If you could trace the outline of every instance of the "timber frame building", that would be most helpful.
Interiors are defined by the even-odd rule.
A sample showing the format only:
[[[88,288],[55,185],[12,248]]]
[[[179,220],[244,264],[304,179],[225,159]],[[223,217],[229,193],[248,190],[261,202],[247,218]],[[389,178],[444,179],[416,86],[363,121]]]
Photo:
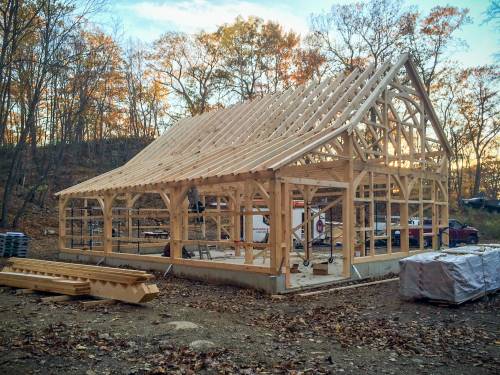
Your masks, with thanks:
[[[329,269],[336,280],[393,270],[400,258],[448,244],[448,158],[450,149],[441,126],[411,59],[405,53],[395,62],[339,75],[222,109],[182,120],[123,166],[59,192],[59,246],[62,257],[83,260],[104,260],[109,264],[129,264],[141,267],[164,269],[170,267],[179,274],[260,288],[273,292],[296,286],[291,268],[322,263],[327,259],[338,266]],[[313,224],[318,217],[326,214],[326,235],[322,237],[327,246],[317,246]],[[200,213],[189,209],[187,194],[195,186],[205,209]],[[265,217],[268,234],[265,241],[254,241],[256,222]],[[294,202],[303,202],[303,221],[294,224],[292,217]],[[202,246],[213,254],[197,255],[189,259],[183,256],[183,248],[196,250]],[[170,253],[160,256],[166,243],[170,243]]]

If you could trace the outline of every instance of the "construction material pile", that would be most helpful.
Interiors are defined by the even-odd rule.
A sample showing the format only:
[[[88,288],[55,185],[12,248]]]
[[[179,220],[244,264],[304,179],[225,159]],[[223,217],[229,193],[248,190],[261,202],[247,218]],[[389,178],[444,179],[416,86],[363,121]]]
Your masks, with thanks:
[[[0,274],[0,285],[71,295],[87,295],[133,303],[141,303],[150,301],[158,295],[159,291],[155,284],[145,284],[153,276],[143,271],[133,270],[68,263],[47,261],[31,259],[9,258],[6,265]]]
[[[485,295],[500,290],[500,247],[494,245],[486,246],[467,246],[436,252],[423,253],[400,260],[400,293],[403,297],[411,299],[425,299],[453,304],[459,304]]]
[[[0,257],[27,257],[29,237],[23,233],[17,232],[9,232],[5,233],[0,233]]]

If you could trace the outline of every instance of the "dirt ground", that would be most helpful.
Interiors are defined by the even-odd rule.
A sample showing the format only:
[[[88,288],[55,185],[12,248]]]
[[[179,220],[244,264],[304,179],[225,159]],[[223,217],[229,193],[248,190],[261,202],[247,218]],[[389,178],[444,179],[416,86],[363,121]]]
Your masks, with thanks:
[[[48,294],[17,294],[14,289],[0,288],[0,374],[192,374],[274,373],[307,374],[337,373],[342,374],[500,374],[500,303],[497,295],[457,307],[451,307],[403,301],[398,297],[398,281],[304,298],[296,296],[272,297],[254,291],[225,286],[209,285],[158,274],[156,280],[160,290],[159,298],[142,306],[121,304],[84,307],[77,301],[62,303],[41,303],[40,298]],[[54,238],[32,243],[32,256],[51,259],[56,255]]]

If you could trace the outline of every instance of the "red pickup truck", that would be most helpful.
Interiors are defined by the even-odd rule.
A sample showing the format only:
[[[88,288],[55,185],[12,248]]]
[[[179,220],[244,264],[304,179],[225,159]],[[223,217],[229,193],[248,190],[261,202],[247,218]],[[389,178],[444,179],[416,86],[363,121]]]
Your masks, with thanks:
[[[451,247],[455,246],[460,243],[475,244],[479,243],[479,231],[475,228],[466,224],[461,224],[458,220],[454,219],[449,219],[449,227],[450,245]]]
[[[461,223],[455,219],[449,219],[449,246],[452,247],[456,246],[461,243],[472,244],[477,244],[479,241],[479,231],[475,228],[466,224]],[[429,219],[424,219],[423,226],[424,229],[424,247],[428,247],[432,245],[432,240],[431,236],[425,234],[428,233],[428,234],[432,233],[432,221]],[[409,241],[411,246],[418,246],[419,242],[419,228],[409,228]],[[397,230],[392,242],[396,245],[399,245],[400,241],[400,234]],[[408,224],[413,225],[418,225],[418,220],[413,220]]]

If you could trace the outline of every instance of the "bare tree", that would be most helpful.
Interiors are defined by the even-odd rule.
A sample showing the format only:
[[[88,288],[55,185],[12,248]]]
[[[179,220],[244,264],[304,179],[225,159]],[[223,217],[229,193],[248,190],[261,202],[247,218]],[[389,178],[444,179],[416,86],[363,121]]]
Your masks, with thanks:
[[[408,19],[407,28],[403,42],[402,49],[410,52],[419,72],[428,93],[431,93],[431,86],[439,75],[445,71],[443,64],[447,52],[451,46],[455,46],[466,47],[465,42],[456,36],[456,32],[471,21],[468,15],[468,9],[460,9],[456,7],[446,6],[439,6],[432,8],[429,14],[419,18]]]
[[[15,60],[15,68],[18,79],[17,85],[18,95],[16,104],[20,110],[19,133],[12,154],[8,173],[3,193],[0,226],[6,227],[8,220],[9,205],[12,198],[11,193],[17,177],[21,170],[21,159],[29,140],[31,147],[31,155],[35,160],[35,164],[38,168],[38,177],[25,194],[23,205],[14,219],[15,225],[19,216],[25,210],[27,203],[47,177],[51,163],[44,163],[40,160],[37,161],[38,121],[40,110],[39,104],[43,98],[44,91],[50,82],[52,73],[56,68],[65,64],[60,59],[60,50],[83,20],[83,16],[91,10],[94,3],[90,2],[86,3],[79,14],[75,12],[76,6],[74,1],[56,1],[47,0],[34,2],[38,6],[33,8],[35,12],[29,39],[17,48],[20,55]],[[33,3],[28,3],[23,6],[23,12],[28,8],[24,7]],[[27,17],[31,17],[29,12]]]
[[[411,9],[404,6],[402,0],[369,0],[371,1],[347,4],[334,4],[328,12],[311,16],[312,42],[324,52],[333,71],[343,70],[352,71],[355,67],[364,66],[368,63],[373,63],[377,65],[391,58],[399,49],[401,42],[407,31],[406,24],[413,14]]]
[[[497,138],[500,133],[500,103],[497,88],[499,77],[498,68],[493,66],[483,66],[481,67],[468,69],[464,71],[463,76],[466,81],[464,88],[458,99],[459,107],[458,111],[462,117],[465,124],[464,134],[468,137],[469,143],[474,152],[475,160],[475,167],[473,193],[475,195],[479,193],[481,184],[482,161],[489,151],[489,147]]]
[[[196,115],[207,111],[213,106],[219,105],[214,100],[220,83],[221,73],[219,63],[222,57],[217,34],[200,33],[195,35],[189,35],[181,33],[170,32],[164,35],[154,43],[154,50],[150,57],[152,68],[159,73],[160,82],[173,94],[182,114]]]

